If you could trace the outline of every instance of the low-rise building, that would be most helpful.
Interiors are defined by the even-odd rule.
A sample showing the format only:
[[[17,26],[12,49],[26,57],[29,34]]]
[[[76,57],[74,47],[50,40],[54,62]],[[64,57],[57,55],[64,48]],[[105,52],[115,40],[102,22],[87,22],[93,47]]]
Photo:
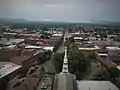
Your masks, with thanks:
[[[82,43],[78,45],[78,49],[81,51],[96,51],[100,49],[101,48],[95,45],[91,42],[87,42],[83,43],[85,42]]]
[[[78,86],[78,90],[119,90],[119,88],[117,88],[114,84],[109,81],[77,81]]]
[[[11,79],[12,76],[14,76],[12,73],[19,69],[23,66],[18,65],[10,62],[0,62],[0,79],[4,78],[4,77],[7,77],[7,79]],[[8,76],[9,74],[10,76]],[[11,75],[10,74],[11,74]]]
[[[120,52],[120,48],[116,46],[110,46],[106,47],[106,49],[109,55],[118,55]]]
[[[0,50],[0,61],[6,61],[10,62],[10,59],[13,57],[22,55],[21,54],[21,50],[19,49],[2,49],[4,50]]]
[[[0,62],[0,86],[1,90],[5,90],[3,89],[7,86],[5,86],[9,80],[10,80],[15,77],[15,76],[19,74],[19,73],[22,69],[22,66],[14,64],[15,63],[7,62]]]
[[[32,38],[28,38],[26,39],[25,40],[25,44],[33,45],[42,46],[49,46],[50,45],[50,41],[48,41],[37,39]]]
[[[0,41],[0,46],[7,46],[12,45],[16,45],[20,44],[24,42],[24,39],[20,39],[8,38],[2,38]]]
[[[38,56],[40,52],[38,51],[26,51],[21,53],[23,54],[21,56],[17,56],[12,58],[11,59],[10,61],[16,64],[20,65],[24,67],[28,67],[29,66],[35,62],[36,62]]]
[[[26,49],[32,49],[43,50],[41,49],[53,51],[53,48],[55,47],[51,46],[39,46],[29,45],[24,48]]]
[[[101,64],[103,67],[108,67],[108,68],[112,67],[116,67],[117,66],[116,63],[115,63],[112,61],[106,56],[98,56],[97,59]]]

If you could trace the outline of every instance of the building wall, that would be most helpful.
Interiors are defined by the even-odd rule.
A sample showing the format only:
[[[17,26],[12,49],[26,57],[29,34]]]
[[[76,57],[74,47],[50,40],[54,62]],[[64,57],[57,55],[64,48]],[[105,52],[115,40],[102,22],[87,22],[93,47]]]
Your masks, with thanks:
[[[17,60],[17,56],[15,60],[14,58],[13,61],[11,58],[11,62],[16,64],[19,65],[20,65],[24,68],[25,68],[29,66],[34,63],[37,59],[38,57],[38,53],[37,55],[33,55],[27,56],[25,59],[24,56],[20,56],[24,58],[23,59],[19,58],[19,55]]]
[[[108,59],[108,57],[102,57],[98,56],[97,59],[101,64],[103,67],[107,67],[108,68],[112,67],[116,67],[116,64]]]
[[[21,56],[32,56],[34,53],[34,51],[29,51],[25,50],[27,51],[22,51],[21,54]]]
[[[18,69],[11,73],[5,77],[7,80],[10,80],[16,76],[20,74],[19,73],[22,71],[22,67]]]
[[[37,60],[38,56],[38,55],[39,54],[35,55],[26,60],[23,61],[22,64],[23,67],[28,67],[29,66]]]
[[[3,34],[3,37],[6,38],[15,38],[17,34],[16,35],[10,34]]]
[[[25,43],[28,44],[35,44],[40,40],[35,40],[25,39]]]
[[[120,51],[120,50],[107,50],[108,54],[111,55],[118,55],[118,54]]]
[[[8,81],[12,79],[18,75],[22,70],[22,67],[18,69],[11,73],[0,79],[0,90],[6,90],[7,85]]]
[[[17,56],[19,56],[21,54],[21,50],[0,50],[0,61],[10,61],[10,58]]]

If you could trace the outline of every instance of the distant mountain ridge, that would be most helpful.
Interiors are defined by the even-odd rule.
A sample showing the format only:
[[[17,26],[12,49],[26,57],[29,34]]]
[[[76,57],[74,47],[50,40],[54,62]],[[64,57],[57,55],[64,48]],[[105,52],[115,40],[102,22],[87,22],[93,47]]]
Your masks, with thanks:
[[[0,18],[0,22],[7,23],[22,23],[29,22],[29,21],[23,18],[16,18],[18,19],[14,18]]]
[[[77,24],[81,23],[85,23],[98,24],[102,24],[115,25],[119,25],[120,27],[120,22],[104,21],[96,21],[92,20],[88,22],[62,22],[56,21],[58,22],[54,21],[48,21],[50,20],[46,21],[48,20],[44,21],[30,21],[23,18],[0,18],[0,23],[27,23],[31,22],[44,23],[70,23],[74,24],[77,23]]]
[[[92,23],[105,24],[120,24],[120,22],[108,21],[91,21]]]

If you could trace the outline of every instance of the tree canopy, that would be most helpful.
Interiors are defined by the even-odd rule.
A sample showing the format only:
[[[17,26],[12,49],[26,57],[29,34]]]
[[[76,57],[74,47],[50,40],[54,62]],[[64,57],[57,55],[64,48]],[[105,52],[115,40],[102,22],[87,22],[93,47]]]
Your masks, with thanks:
[[[58,50],[59,46],[61,46],[63,41],[63,37],[62,37],[57,41],[55,42],[53,50],[54,52]]]
[[[47,51],[40,53],[37,60],[38,64],[41,64],[45,62],[46,61],[47,61],[51,59],[52,53],[49,49],[48,51]]]
[[[69,64],[68,63],[69,67],[69,71],[74,74],[76,75],[77,79],[81,79],[81,77],[82,73],[86,72],[86,71],[90,65],[91,61],[92,61],[96,58],[94,53],[87,53],[87,54],[80,52],[75,42],[73,37],[69,38],[69,41],[67,41],[68,45],[68,50],[69,48],[68,52],[69,56],[68,54]]]
[[[55,68],[58,73],[61,72],[63,63],[64,53],[55,53],[54,57],[53,58],[54,63],[55,67]]]
[[[107,68],[103,70],[98,72],[93,76],[94,78],[92,79],[101,80],[107,80],[111,81],[119,76],[120,74],[119,70],[117,68],[111,67],[113,68]]]

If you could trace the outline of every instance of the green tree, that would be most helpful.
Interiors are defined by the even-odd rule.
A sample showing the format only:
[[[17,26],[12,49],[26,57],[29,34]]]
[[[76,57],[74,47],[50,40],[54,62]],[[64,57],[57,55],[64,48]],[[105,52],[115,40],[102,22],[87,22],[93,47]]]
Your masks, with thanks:
[[[74,37],[70,37],[69,39],[70,43],[74,43],[75,41],[74,42]]]
[[[58,73],[61,72],[63,63],[64,53],[55,53],[53,59],[55,67],[55,68]]]
[[[86,59],[89,59],[90,61],[94,61],[97,57],[95,53],[94,52],[90,52],[86,54],[85,53]]]
[[[100,80],[107,80],[111,81],[119,76],[120,74],[119,70],[116,68],[112,68],[114,67],[110,68],[107,68],[103,70],[96,73],[93,77],[93,79]]]
[[[111,79],[112,78],[115,78],[119,76],[120,76],[120,73],[118,69],[116,68],[108,68],[107,70],[110,74]]]
[[[86,72],[87,69],[90,65],[90,60],[86,58],[85,54],[80,52],[78,49],[71,49],[69,52],[69,57],[68,55],[69,63],[69,71],[74,74],[76,75],[77,79],[81,79],[81,77],[82,73]]]
[[[63,40],[63,37],[62,37],[57,41],[56,41],[54,45],[53,52],[57,51],[62,44]]]
[[[86,56],[87,55],[79,51],[78,47],[75,42],[73,37],[70,38],[66,41],[66,42],[68,46],[67,45],[68,51],[68,58],[69,62],[68,60],[69,65],[68,63],[69,67],[69,71],[74,74],[76,75],[77,79],[81,79],[81,77],[82,73],[86,72],[87,69],[90,65],[91,61],[90,60],[95,57],[92,56],[94,55],[88,54],[86,58]]]
[[[38,64],[41,64],[45,62],[46,61],[50,60],[52,55],[52,52],[48,50],[49,51],[47,51],[40,53],[37,60]]]

